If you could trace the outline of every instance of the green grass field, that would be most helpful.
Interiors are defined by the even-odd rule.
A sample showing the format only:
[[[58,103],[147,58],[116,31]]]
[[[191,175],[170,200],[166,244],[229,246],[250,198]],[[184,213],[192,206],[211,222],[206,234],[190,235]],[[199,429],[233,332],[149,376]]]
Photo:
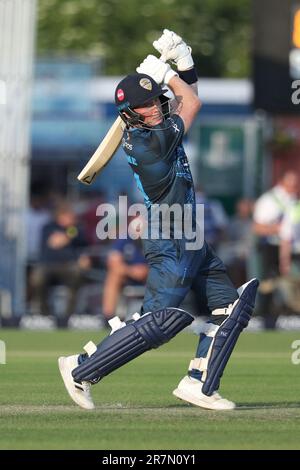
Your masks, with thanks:
[[[76,353],[84,343],[91,339],[97,342],[99,335],[94,332],[75,332],[71,331],[41,332],[0,330],[0,339],[6,341],[7,355],[7,365],[0,365],[1,380],[0,395],[0,449],[158,449],[300,449],[300,366],[291,364],[291,343],[296,339],[300,339],[300,332],[290,333],[243,333],[224,374],[220,390],[222,395],[238,403],[237,410],[226,412],[206,411],[177,400],[171,393],[184,373],[197,345],[197,337],[188,333],[181,334],[159,350],[149,352],[107,377],[93,388],[93,395],[97,407],[95,411],[84,411],[71,402],[60,379],[57,366],[57,356]]]

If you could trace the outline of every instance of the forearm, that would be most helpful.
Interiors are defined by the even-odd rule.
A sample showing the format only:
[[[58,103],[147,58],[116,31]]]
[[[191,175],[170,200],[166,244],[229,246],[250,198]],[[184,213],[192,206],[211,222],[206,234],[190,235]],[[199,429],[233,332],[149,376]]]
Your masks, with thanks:
[[[169,105],[170,113],[173,114],[178,110],[180,104],[180,100],[178,101],[175,96],[175,98],[171,99],[169,103]],[[196,83],[189,85],[195,94],[198,96],[198,84]]]
[[[256,221],[253,225],[253,230],[256,235],[261,236],[267,236],[278,235],[279,228],[279,224],[264,224],[256,223]]]
[[[176,97],[180,97],[179,98],[183,97],[187,99],[195,100],[196,102],[200,102],[200,101],[195,90],[196,88],[195,86],[191,86],[184,81],[178,76],[173,76],[175,77],[172,77],[168,84],[169,87]]]
[[[103,290],[102,303],[102,307],[104,315],[107,319],[115,315],[115,311],[117,306],[119,297],[121,290],[126,278],[122,274],[115,271],[109,271],[106,277]]]
[[[184,122],[185,132],[187,132],[191,126],[195,118],[201,107],[201,102],[199,98],[192,87],[186,83],[178,76],[174,76],[170,81],[168,85],[174,94],[178,104],[177,111],[176,109],[175,113],[180,115]]]
[[[148,266],[144,264],[134,264],[136,265],[127,266],[126,269],[126,275],[133,280],[142,282],[146,279],[148,272]]]
[[[190,84],[190,86],[196,95],[198,96],[198,82],[194,82],[196,83]]]
[[[279,261],[280,259],[280,273],[284,275],[289,273],[291,264],[291,242],[286,240],[282,240],[280,246]]]

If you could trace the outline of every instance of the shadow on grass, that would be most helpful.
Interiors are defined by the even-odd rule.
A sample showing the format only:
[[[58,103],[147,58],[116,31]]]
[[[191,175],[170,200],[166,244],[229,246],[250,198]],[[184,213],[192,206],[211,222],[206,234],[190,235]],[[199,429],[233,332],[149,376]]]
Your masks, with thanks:
[[[237,403],[234,410],[226,410],[226,414],[230,411],[236,412],[235,411],[258,410],[267,410],[291,409],[300,408],[300,402],[275,402],[263,403],[265,402],[248,403]],[[217,410],[210,410],[187,403],[181,402],[183,403],[168,405],[167,408],[170,409],[186,409],[191,408],[204,410],[209,411],[219,411]]]
[[[237,403],[237,408],[235,409],[240,410],[263,409],[279,409],[286,408],[284,409],[293,408],[300,408],[300,402],[278,402],[262,403],[258,402],[256,403]]]

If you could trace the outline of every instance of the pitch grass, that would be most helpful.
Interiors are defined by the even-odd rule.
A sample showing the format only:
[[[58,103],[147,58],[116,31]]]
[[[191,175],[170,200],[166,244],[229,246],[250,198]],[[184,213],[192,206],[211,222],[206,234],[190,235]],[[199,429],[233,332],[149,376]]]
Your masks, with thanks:
[[[291,344],[296,339],[300,339],[300,332],[290,333],[244,333],[241,337],[224,375],[220,391],[225,396],[237,402],[238,408],[233,411],[222,412],[208,411],[188,405],[172,396],[171,392],[185,372],[197,344],[197,339],[192,333],[183,333],[158,350],[149,352],[107,377],[93,388],[93,395],[97,407],[95,411],[85,411],[72,404],[62,384],[57,367],[57,356],[75,353],[90,339],[99,340],[99,333],[61,331],[49,332],[33,332],[0,330],[0,338],[6,342],[7,352],[7,364],[0,367],[0,449],[143,449],[300,449],[300,366],[291,364]]]

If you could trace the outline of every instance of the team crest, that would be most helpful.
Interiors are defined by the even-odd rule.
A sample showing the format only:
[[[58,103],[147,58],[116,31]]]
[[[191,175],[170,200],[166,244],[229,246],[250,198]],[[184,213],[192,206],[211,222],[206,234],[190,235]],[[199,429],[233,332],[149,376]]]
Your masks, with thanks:
[[[147,90],[150,91],[152,90],[152,85],[151,81],[147,78],[142,78],[139,83],[141,87],[142,87]]]

